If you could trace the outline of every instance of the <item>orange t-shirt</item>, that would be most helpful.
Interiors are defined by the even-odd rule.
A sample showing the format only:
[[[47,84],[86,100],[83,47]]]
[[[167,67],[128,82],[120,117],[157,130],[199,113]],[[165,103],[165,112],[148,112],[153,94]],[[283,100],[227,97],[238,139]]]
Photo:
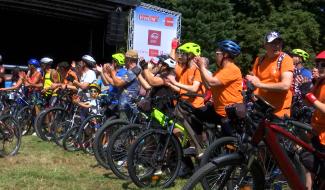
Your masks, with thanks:
[[[243,102],[243,98],[241,93],[242,89],[242,75],[240,70],[234,63],[230,63],[225,66],[214,73],[214,77],[218,78],[218,79],[222,84],[223,85],[216,86],[212,86],[211,88],[214,105],[215,111],[218,114],[222,116],[226,116],[225,106],[236,103],[241,103]]]
[[[200,85],[197,92],[195,93],[200,94],[204,94],[205,92],[205,88],[202,82],[200,71],[198,70],[196,66],[193,65],[188,68],[185,68],[177,64],[175,68],[176,78],[177,81],[182,84],[187,85],[193,85],[194,80],[195,81],[200,82]],[[199,97],[191,98],[184,96],[180,97],[184,100],[188,101],[193,107],[198,108],[204,106],[204,99],[203,97]],[[182,94],[189,92],[181,88],[179,93]]]
[[[267,58],[266,56],[260,64],[259,58],[256,59],[253,67],[253,71],[254,75],[258,77],[262,83],[277,83],[281,81],[281,74],[284,72],[293,72],[294,68],[293,61],[291,57],[287,55],[283,58],[280,68],[278,70],[277,61],[282,52],[279,55],[273,58]],[[256,94],[262,97],[268,102],[275,107],[275,115],[282,117],[285,115],[290,116],[290,108],[293,94],[290,89],[286,91],[278,92],[270,91],[262,89],[257,89]]]
[[[321,143],[325,145],[325,113],[322,113],[320,110],[316,109],[313,114],[311,122],[313,128],[317,133],[319,136]],[[318,101],[325,103],[325,79],[322,83],[322,84],[317,85],[316,89],[313,90],[313,92]]]

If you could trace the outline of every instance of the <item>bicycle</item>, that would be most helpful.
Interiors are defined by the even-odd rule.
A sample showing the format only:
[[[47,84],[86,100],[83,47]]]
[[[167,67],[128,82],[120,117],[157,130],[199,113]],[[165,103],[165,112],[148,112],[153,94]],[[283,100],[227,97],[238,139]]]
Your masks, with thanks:
[[[239,188],[245,186],[247,181],[247,175],[249,171],[254,171],[253,180],[252,184],[248,184],[255,189],[264,189],[264,177],[262,170],[258,171],[251,170],[259,165],[256,159],[259,151],[258,145],[262,142],[264,142],[269,151],[291,188],[296,190],[305,189],[305,185],[301,180],[299,175],[291,161],[288,154],[277,140],[277,136],[279,135],[288,140],[301,147],[309,152],[314,154],[318,159],[323,160],[325,159],[325,153],[320,152],[311,146],[278,125],[270,122],[274,108],[264,100],[256,95],[257,100],[255,102],[261,109],[264,114],[262,119],[255,130],[253,126],[249,129],[252,135],[250,139],[240,145],[238,152],[217,157],[197,171],[189,180],[183,189],[193,189],[202,179],[210,174],[221,174],[217,178],[222,180],[214,184],[219,184],[219,189],[225,187],[235,174],[233,172],[240,174],[235,181],[232,181],[233,187]],[[305,130],[310,131],[310,126],[299,122],[294,122],[295,125]],[[257,177],[261,174],[263,177]]]

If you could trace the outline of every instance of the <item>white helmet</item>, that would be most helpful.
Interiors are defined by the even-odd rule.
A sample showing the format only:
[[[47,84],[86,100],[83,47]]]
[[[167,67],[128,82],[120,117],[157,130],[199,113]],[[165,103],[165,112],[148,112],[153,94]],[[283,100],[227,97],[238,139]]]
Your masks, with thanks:
[[[170,57],[163,62],[166,64],[167,64],[169,68],[175,68],[176,64],[176,61]]]
[[[40,61],[41,64],[49,64],[53,63],[53,59],[52,59],[48,57],[43,57]]]
[[[89,55],[84,55],[83,57],[82,55],[82,60],[90,67],[94,67],[96,63],[95,59]]]

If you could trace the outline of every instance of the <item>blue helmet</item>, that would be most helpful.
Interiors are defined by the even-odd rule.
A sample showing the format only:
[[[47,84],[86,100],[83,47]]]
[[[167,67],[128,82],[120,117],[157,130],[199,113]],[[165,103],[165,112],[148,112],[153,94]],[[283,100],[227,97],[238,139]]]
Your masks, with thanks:
[[[241,50],[240,46],[234,42],[230,40],[224,40],[220,42],[218,42],[218,48],[219,48],[224,52],[228,53],[232,56],[235,57],[239,55]]]
[[[40,67],[40,64],[38,60],[34,59],[30,59],[28,62],[29,65],[32,65],[36,67]]]

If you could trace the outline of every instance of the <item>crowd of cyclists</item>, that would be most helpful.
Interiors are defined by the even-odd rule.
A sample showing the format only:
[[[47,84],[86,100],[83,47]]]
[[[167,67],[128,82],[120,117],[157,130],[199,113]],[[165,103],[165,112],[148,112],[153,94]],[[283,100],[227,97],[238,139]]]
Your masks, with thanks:
[[[49,57],[28,60],[28,71],[14,69],[12,73],[12,87],[0,88],[1,99],[0,136],[4,144],[15,143],[12,152],[2,149],[1,155],[12,155],[17,153],[21,142],[19,134],[36,134],[44,140],[52,140],[69,151],[84,149],[87,153],[94,154],[100,165],[113,171],[121,179],[131,179],[139,187],[152,186],[169,187],[177,177],[190,177],[201,166],[200,161],[209,155],[206,151],[213,142],[224,137],[233,137],[243,132],[238,132],[239,119],[245,118],[248,111],[255,112],[251,105],[260,100],[267,102],[273,109],[274,118],[270,122],[289,119],[310,125],[313,132],[288,130],[306,142],[312,144],[317,151],[325,154],[325,50],[316,55],[313,70],[303,67],[310,59],[309,53],[301,49],[294,49],[287,54],[282,50],[284,41],[278,32],[272,31],[265,35],[264,44],[265,54],[256,58],[250,73],[244,77],[235,59],[241,52],[240,46],[232,40],[217,41],[215,56],[217,69],[213,74],[208,70],[209,60],[201,55],[200,45],[190,42],[182,44],[176,39],[171,42],[171,53],[167,55],[160,55],[149,60],[141,59],[136,50],[129,50],[125,53],[120,52],[112,55],[111,63],[98,64],[93,56],[85,55],[76,63],[58,62]],[[322,189],[324,179],[325,161],[308,152],[296,145],[295,149],[299,158],[299,162],[305,168],[303,176],[305,186],[309,189]],[[250,99],[248,92],[254,93],[255,98]],[[236,111],[235,117],[229,113],[231,109]],[[321,179],[316,188],[316,178]],[[268,188],[275,189],[276,183],[272,182],[273,186]],[[236,152],[233,144],[229,149]],[[250,189],[259,189],[257,184]],[[212,189],[223,188],[208,186]],[[8,116],[12,124],[7,123]],[[235,186],[227,187],[233,190]],[[213,159],[208,157],[207,162]],[[17,125],[19,129],[13,129]]]

